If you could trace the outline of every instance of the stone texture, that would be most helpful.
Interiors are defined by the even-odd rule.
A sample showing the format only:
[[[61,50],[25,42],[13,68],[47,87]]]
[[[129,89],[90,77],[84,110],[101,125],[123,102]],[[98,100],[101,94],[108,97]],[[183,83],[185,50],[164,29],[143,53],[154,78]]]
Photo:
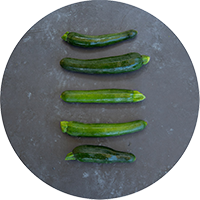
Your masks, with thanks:
[[[59,9],[43,18],[30,29],[22,38],[12,53],[6,68],[2,84],[2,115],[7,135],[15,151],[24,164],[40,179],[55,188],[69,194],[81,197],[97,199],[114,198],[134,193],[143,189],[158,180],[172,168],[183,154],[192,136],[196,123],[199,101],[197,80],[192,63],[185,49],[173,32],[160,21],[153,16],[135,7],[120,3],[103,1],[89,1],[75,4]],[[137,52],[151,56],[150,63],[137,71],[125,74],[111,75],[90,75],[74,73],[63,70],[59,65],[59,61],[66,56],[78,58],[96,58],[124,54],[130,52]],[[63,120],[74,120],[89,123],[114,123],[131,121],[144,118],[148,123],[146,129],[140,132],[119,137],[105,138],[75,138],[61,132],[59,122]],[[66,89],[102,89],[104,88],[120,88],[138,90],[147,96],[146,100],[142,102],[133,104],[69,104],[62,101],[59,95]],[[65,156],[76,146],[82,144],[93,144],[104,145],[115,149],[134,153],[137,158],[136,162],[129,164],[104,164],[82,163],[75,161],[64,161]],[[71,46],[63,41],[60,37],[67,31],[74,31],[93,35],[119,32],[135,28],[138,32],[137,38],[104,48],[86,49]]]

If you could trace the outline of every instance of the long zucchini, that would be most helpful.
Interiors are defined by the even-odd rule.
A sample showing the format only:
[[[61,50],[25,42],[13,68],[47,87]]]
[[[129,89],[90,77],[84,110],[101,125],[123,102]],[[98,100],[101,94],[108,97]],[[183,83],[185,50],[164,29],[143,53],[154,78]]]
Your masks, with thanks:
[[[60,62],[61,67],[69,71],[80,72],[78,73],[97,74],[113,74],[129,72],[137,70],[149,62],[150,58],[149,56],[143,55],[138,54],[140,53],[132,52],[134,53],[129,53],[127,54],[109,57],[100,58],[96,59],[79,59],[67,57],[62,59]]]
[[[72,45],[76,46],[89,48],[94,47],[99,47],[106,46],[120,42],[128,39],[133,38],[137,35],[137,31],[135,30],[130,30],[126,31],[118,33],[107,34],[94,36],[95,35],[87,35],[74,32],[69,32],[67,31],[61,38],[65,41]]]
[[[103,137],[118,136],[127,134],[140,131],[144,129],[146,126],[147,124],[148,123],[142,120],[136,120],[138,121],[134,121],[125,123],[101,123],[87,124],[79,122],[73,121],[61,121],[60,123],[61,129],[63,133],[66,133],[72,136],[87,137]]]
[[[141,93],[137,91],[130,90],[124,89],[100,89],[98,90],[69,90],[65,91],[61,94],[60,98],[66,102],[75,103],[125,103],[138,102],[144,100],[146,97]]]
[[[119,151],[112,149],[108,147],[103,146],[91,145],[80,145],[82,146],[78,146],[73,149],[72,152],[68,153],[65,159],[66,160],[76,160],[82,162],[104,163],[130,163],[135,161],[136,159],[135,155],[134,155],[131,153]]]

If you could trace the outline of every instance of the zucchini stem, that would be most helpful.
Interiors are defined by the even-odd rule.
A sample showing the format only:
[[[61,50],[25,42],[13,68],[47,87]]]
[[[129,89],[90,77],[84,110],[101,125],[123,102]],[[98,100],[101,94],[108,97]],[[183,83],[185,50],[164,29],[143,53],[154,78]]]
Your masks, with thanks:
[[[146,98],[143,94],[138,91],[133,91],[133,102],[138,102],[144,100]]]
[[[63,133],[67,133],[68,123],[70,122],[66,121],[61,121],[60,123],[61,129]]]
[[[67,36],[68,38],[69,31],[67,31],[61,38],[65,41],[67,41]]]
[[[150,57],[145,55],[142,55],[143,65],[145,65],[150,61]]]
[[[68,153],[65,159],[66,160],[76,160],[76,159],[73,153],[71,152],[69,153]]]

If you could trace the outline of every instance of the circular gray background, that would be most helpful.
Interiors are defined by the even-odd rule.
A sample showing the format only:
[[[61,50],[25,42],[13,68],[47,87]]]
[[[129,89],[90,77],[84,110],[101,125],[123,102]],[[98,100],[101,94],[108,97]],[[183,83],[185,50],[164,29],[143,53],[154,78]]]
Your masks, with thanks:
[[[1,101],[3,122],[10,142],[22,162],[40,179],[54,188],[69,194],[86,198],[101,199],[119,197],[134,193],[145,188],[158,180],[172,168],[184,152],[192,136],[197,121],[199,99],[197,79],[190,59],[185,49],[173,32],[156,18],[144,11],[132,6],[116,2],[100,1],[91,1],[74,4],[57,10],[36,23],[22,38],[13,52],[8,62],[2,82]],[[66,56],[80,58],[96,58],[124,54],[130,52],[137,52],[151,56],[150,63],[136,72],[114,75],[89,75],[69,72],[62,69],[59,65],[59,61]],[[146,129],[140,132],[117,137],[105,138],[76,138],[62,133],[59,124],[61,120],[73,121],[79,121],[87,123],[116,123],[132,121],[142,119],[148,122]],[[143,93],[147,97],[143,102],[132,104],[69,104],[62,101],[59,95],[66,89],[102,89],[104,88],[119,88],[137,90]],[[107,146],[115,149],[134,153],[138,159],[133,163],[127,164],[106,164],[84,163],[76,161],[65,161],[64,159],[67,153],[71,152],[73,148],[82,144],[95,144]],[[62,40],[61,36],[67,31],[74,31],[87,34],[97,35],[124,31],[130,29],[138,30],[137,38],[107,47],[91,49],[85,49],[71,46]]]

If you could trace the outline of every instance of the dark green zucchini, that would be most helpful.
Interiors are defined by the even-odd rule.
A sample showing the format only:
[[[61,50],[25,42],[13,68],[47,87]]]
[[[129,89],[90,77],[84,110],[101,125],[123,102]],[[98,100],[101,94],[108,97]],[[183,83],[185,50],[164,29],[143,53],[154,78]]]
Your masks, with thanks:
[[[118,33],[107,34],[94,36],[92,35],[87,35],[74,32],[66,32],[62,37],[62,39],[72,45],[82,47],[89,47],[87,48],[95,47],[99,47],[106,46],[120,42],[128,39],[133,38],[137,35],[137,31],[133,30],[130,30],[126,31]]]
[[[136,120],[138,121],[134,121],[125,123],[101,123],[87,124],[79,122],[73,121],[61,121],[60,123],[61,129],[63,133],[66,133],[72,136],[87,137],[103,137],[118,136],[127,134],[140,131],[144,129],[146,126],[147,124],[148,123],[142,120]]]
[[[63,92],[60,97],[64,101],[72,103],[72,102],[77,103],[125,103],[138,102],[144,100],[146,97],[141,93],[137,91],[130,90],[124,89],[101,89],[97,90],[68,90]]]
[[[117,151],[108,147],[103,146],[89,145],[82,145],[74,148],[72,152],[68,153],[65,159],[66,160],[76,160],[82,162],[104,163],[130,163],[135,161],[136,159],[135,155],[134,155],[131,153],[119,151]]]
[[[69,71],[71,71],[90,74],[113,74],[129,72],[137,70],[149,62],[150,58],[149,56],[141,55],[139,53],[133,52],[134,53],[130,53],[122,55],[117,56],[107,57],[95,59],[79,59],[67,57],[62,59],[60,62],[61,67]]]

